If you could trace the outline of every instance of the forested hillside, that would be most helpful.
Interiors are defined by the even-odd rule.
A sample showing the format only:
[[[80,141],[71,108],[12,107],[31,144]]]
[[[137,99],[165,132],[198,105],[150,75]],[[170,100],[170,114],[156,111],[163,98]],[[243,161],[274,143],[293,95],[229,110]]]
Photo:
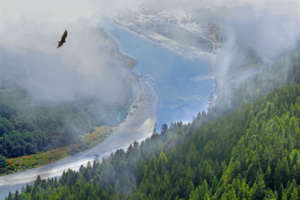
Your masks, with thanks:
[[[7,200],[18,199],[65,199],[150,199],[188,199],[192,200],[201,199],[283,199],[299,200],[300,196],[300,85],[293,85],[278,90],[256,102],[242,107],[236,111],[211,121],[212,115],[200,114],[190,125],[183,125],[179,122],[171,125],[169,130],[165,126],[160,135],[156,135],[139,145],[135,144],[129,148],[127,153],[121,150],[116,153],[102,163],[96,162],[86,168],[81,168],[79,172],[67,171],[60,180],[52,179],[48,181],[42,181],[39,177],[33,186],[27,186],[22,193],[10,194]]]
[[[56,103],[42,102],[34,101],[30,95],[23,89],[17,86],[11,85],[0,88],[0,155],[10,158],[24,155],[28,155],[52,149],[74,143],[78,140],[80,135],[91,131],[96,125],[114,125],[120,122],[126,115],[126,110],[125,106],[119,105],[114,106],[102,104],[96,99],[80,99],[72,101]]]

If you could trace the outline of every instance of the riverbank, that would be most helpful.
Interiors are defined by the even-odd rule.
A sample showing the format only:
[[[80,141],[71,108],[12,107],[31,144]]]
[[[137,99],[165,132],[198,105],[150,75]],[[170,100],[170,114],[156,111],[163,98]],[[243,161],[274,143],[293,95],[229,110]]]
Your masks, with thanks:
[[[7,159],[8,165],[6,168],[2,169],[3,173],[0,175],[5,175],[22,171],[33,168],[35,168],[52,163],[64,158],[86,150],[93,147],[101,142],[106,138],[113,132],[114,128],[106,126],[95,127],[91,133],[87,133],[82,135],[79,143],[74,144],[64,147],[58,148],[48,151],[35,154],[23,156],[15,158]]]
[[[134,75],[132,77],[134,99],[129,109],[129,113],[124,121],[119,126],[114,129],[113,133],[102,142],[90,149],[64,158],[50,164],[16,173],[3,176],[0,176],[0,200],[4,199],[8,194],[10,192],[14,192],[19,190],[27,184],[31,184],[39,175],[42,179],[46,179],[61,176],[63,172],[69,169],[77,171],[82,166],[86,166],[88,162],[93,162],[96,156],[101,160],[109,155],[119,149],[125,149],[135,141],[141,141],[151,136],[152,135],[154,126],[156,121],[157,97],[153,88],[148,83]]]

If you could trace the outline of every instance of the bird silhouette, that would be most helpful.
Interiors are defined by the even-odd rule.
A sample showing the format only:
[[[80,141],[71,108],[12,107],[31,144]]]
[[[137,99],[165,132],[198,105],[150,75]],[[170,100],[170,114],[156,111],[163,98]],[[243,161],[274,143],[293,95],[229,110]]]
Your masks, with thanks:
[[[60,40],[59,42],[58,40],[58,44],[57,48],[60,48],[62,45],[63,47],[63,45],[66,41],[66,37],[68,36],[68,32],[69,31],[65,30]]]

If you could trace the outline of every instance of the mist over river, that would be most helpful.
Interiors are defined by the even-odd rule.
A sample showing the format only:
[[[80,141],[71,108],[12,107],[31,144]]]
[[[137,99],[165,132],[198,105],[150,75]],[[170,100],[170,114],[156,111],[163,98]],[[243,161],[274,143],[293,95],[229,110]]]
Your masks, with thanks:
[[[132,82],[133,86],[134,101],[130,108],[129,113],[124,122],[119,125],[114,133],[103,142],[91,149],[86,151],[66,158],[48,165],[26,171],[0,177],[0,199],[4,199],[10,191],[14,191],[35,180],[39,174],[43,179],[61,176],[64,170],[71,169],[78,170],[81,165],[86,165],[88,161],[93,161],[97,155],[100,159],[110,155],[113,152],[120,148],[126,148],[135,141],[139,141],[151,136],[156,121],[159,128],[162,123],[168,123],[172,121],[189,121],[199,112],[206,108],[209,98],[213,91],[215,82],[212,76],[209,64],[203,59],[197,58],[190,59],[169,49],[144,38],[114,23],[103,26],[117,41],[122,52],[134,58],[137,63],[134,68]]]

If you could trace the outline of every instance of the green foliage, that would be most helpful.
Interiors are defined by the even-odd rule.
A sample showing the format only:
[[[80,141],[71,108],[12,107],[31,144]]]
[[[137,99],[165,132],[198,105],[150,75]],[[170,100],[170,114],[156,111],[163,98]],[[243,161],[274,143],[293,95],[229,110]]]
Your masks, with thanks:
[[[141,199],[145,200],[162,199],[186,199],[190,200],[201,199],[213,200],[222,199],[300,199],[300,85],[293,85],[279,90],[252,104],[243,107],[232,113],[227,114],[212,121],[214,114],[200,114],[192,124],[186,125],[179,123],[172,124],[164,134],[156,135],[139,145],[135,144],[130,146],[127,152],[120,150],[101,163],[97,162],[82,168],[77,172],[69,171],[63,174],[60,180],[52,179],[47,181],[37,180],[36,185],[26,187],[21,194],[11,196],[7,199],[27,199],[121,199],[136,200]]]
[[[50,150],[79,142],[81,135],[92,131],[95,126],[104,125],[114,125],[119,123],[126,115],[126,111],[127,107],[123,105],[108,105],[104,104],[98,99],[82,99],[66,102],[57,103],[51,102],[43,102],[34,100],[25,90],[15,86],[7,86],[4,88],[0,88],[0,154],[10,158],[19,157],[25,155],[29,155]]]

